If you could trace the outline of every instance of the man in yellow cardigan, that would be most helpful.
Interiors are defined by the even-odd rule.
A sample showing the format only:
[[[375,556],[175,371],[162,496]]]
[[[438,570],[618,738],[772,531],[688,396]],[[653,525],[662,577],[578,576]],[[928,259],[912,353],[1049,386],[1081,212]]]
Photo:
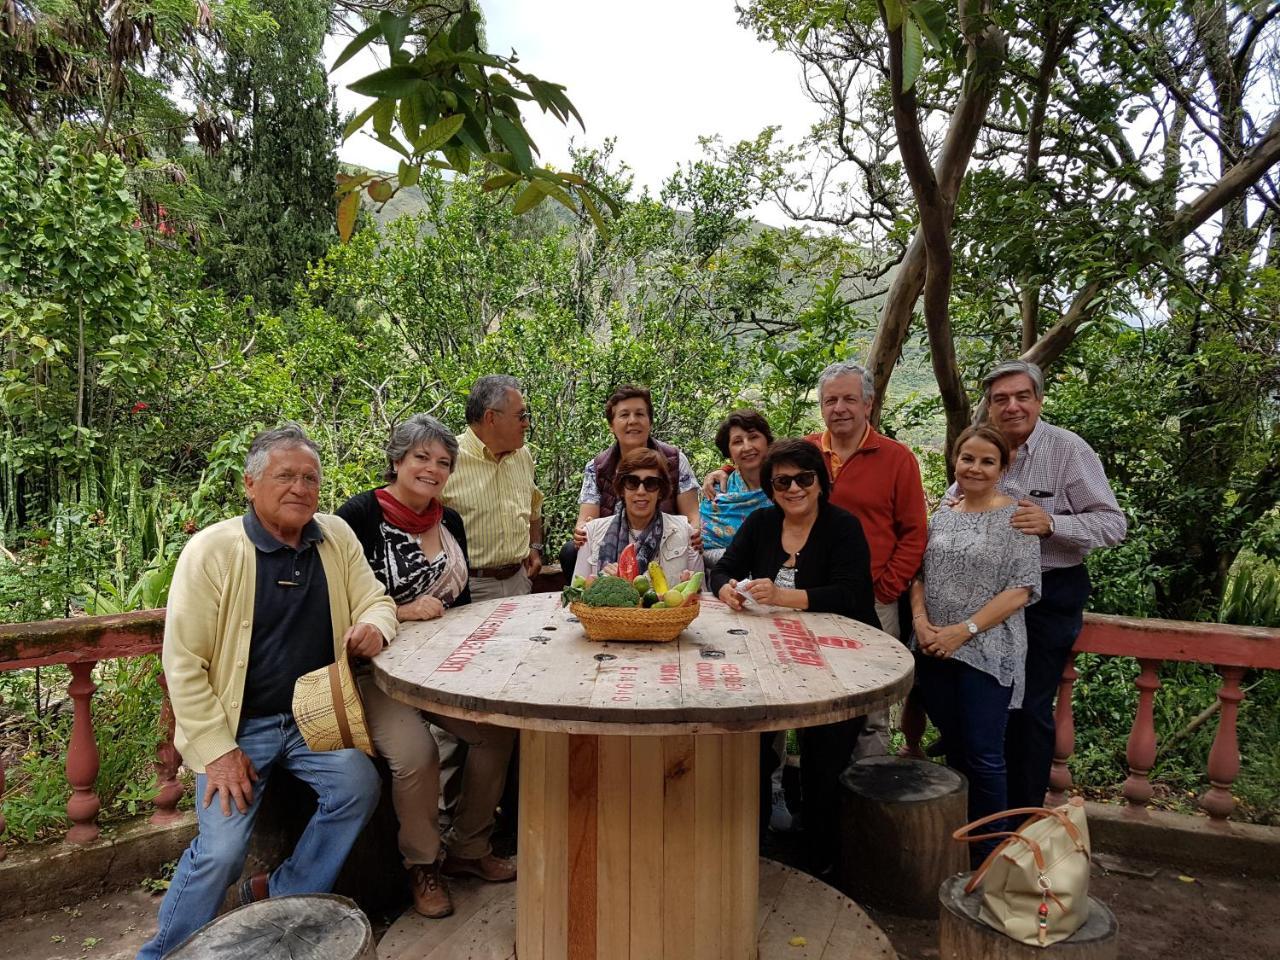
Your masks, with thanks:
[[[181,858],[162,904],[157,933],[138,953],[139,960],[158,960],[215,916],[229,886],[240,874],[265,783],[276,764],[315,788],[319,806],[291,855],[269,875],[257,874],[240,885],[241,902],[282,895],[329,891],[350,848],[376,806],[381,782],[368,758],[355,749],[313,753],[303,741],[290,711],[295,679],[346,655],[373,656],[395,636],[396,608],[368,566],[356,536],[339,517],[316,513],[322,473],[317,448],[299,427],[291,424],[259,434],[250,445],[243,478],[249,505],[245,515],[210,526],[190,540],[177,562],[167,610],[163,663],[176,721],[175,743],[195,778],[199,832]]]

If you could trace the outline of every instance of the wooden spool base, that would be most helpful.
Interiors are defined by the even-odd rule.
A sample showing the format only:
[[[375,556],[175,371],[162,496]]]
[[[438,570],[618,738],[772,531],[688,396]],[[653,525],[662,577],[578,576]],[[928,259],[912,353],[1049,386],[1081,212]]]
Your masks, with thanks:
[[[842,845],[839,865],[842,888],[855,899],[900,915],[933,918],[939,914],[936,892],[943,880],[968,867],[968,846],[952,839],[952,832],[967,823],[967,785],[964,777],[946,766],[921,760],[886,756],[867,758],[850,765],[841,777]]]
[[[1045,948],[1020,943],[989,927],[979,919],[981,890],[965,896],[964,887],[970,875],[963,872],[943,882],[938,895],[941,906],[939,917],[940,960],[1044,960],[1046,955],[1056,960],[1117,960],[1119,953],[1118,924],[1114,915],[1106,905],[1090,897],[1089,916],[1085,924],[1071,937]]]
[[[233,957],[251,957],[255,960],[377,960],[370,922],[354,903],[347,898],[326,894],[277,897],[244,906],[211,921],[167,955],[167,960],[212,960]]]
[[[759,898],[755,921],[758,960],[896,960],[897,955],[881,930],[854,902],[814,878],[770,860],[759,859]],[[514,884],[487,884],[467,879],[449,883],[456,912],[444,920],[427,920],[409,909],[392,925],[377,948],[379,960],[515,960],[516,902]],[[674,960],[693,955],[674,943],[669,950],[643,957],[623,952],[615,960]],[[578,956],[572,945],[560,959]],[[805,945],[791,945],[791,939],[803,936]]]

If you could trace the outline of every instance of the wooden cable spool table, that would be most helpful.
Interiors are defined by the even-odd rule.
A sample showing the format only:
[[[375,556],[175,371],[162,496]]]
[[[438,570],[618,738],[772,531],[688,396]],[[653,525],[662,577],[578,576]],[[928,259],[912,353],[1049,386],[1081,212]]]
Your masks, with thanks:
[[[701,615],[674,641],[666,643],[590,642],[555,594],[538,594],[462,606],[437,620],[403,624],[399,638],[372,662],[377,684],[390,695],[435,713],[521,729],[520,802],[514,952],[520,959],[753,960],[776,933],[757,915],[763,874],[758,856],[759,733],[840,721],[899,701],[911,686],[912,658],[897,640],[864,624],[835,615],[789,611],[737,613],[704,595]],[[815,952],[790,948],[789,957],[854,955],[821,952],[832,936],[868,956],[893,957],[888,941],[855,905],[826,886],[766,861],[763,876],[783,901],[785,882],[812,886],[799,905],[817,911],[824,895],[834,905]],[[458,932],[453,951],[447,942],[464,920],[422,921],[420,936],[386,937],[403,945],[380,955],[512,957],[511,947],[485,918],[486,953],[473,949],[475,932]],[[501,895],[487,890],[477,911],[507,916]],[[795,918],[775,917],[779,930]]]

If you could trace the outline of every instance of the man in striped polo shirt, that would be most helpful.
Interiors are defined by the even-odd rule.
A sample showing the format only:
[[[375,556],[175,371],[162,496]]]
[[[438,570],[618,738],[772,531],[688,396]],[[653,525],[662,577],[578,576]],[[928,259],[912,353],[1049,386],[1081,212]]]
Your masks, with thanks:
[[[1024,700],[1021,709],[1011,711],[1006,736],[1006,758],[1009,808],[1043,805],[1053,758],[1055,733],[1053,706],[1058,683],[1081,627],[1083,612],[1092,588],[1084,559],[1094,549],[1119,543],[1127,533],[1127,521],[1110,487],[1099,457],[1079,435],[1039,419],[1044,397],[1044,376],[1036,364],[1018,359],[997,365],[983,379],[987,419],[1008,439],[1014,457],[999,486],[1021,504],[1011,522],[1021,533],[1041,538],[1042,596],[1038,602],[1026,608],[1027,650]]]

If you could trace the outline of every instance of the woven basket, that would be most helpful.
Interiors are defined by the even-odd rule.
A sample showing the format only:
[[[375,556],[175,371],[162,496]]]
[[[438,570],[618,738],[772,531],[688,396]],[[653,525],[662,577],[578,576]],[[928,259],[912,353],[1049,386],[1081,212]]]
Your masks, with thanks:
[[[595,641],[616,640],[662,642],[674,640],[700,614],[700,603],[695,600],[677,608],[593,607],[580,602],[570,603],[570,612],[579,619],[588,639]]]

